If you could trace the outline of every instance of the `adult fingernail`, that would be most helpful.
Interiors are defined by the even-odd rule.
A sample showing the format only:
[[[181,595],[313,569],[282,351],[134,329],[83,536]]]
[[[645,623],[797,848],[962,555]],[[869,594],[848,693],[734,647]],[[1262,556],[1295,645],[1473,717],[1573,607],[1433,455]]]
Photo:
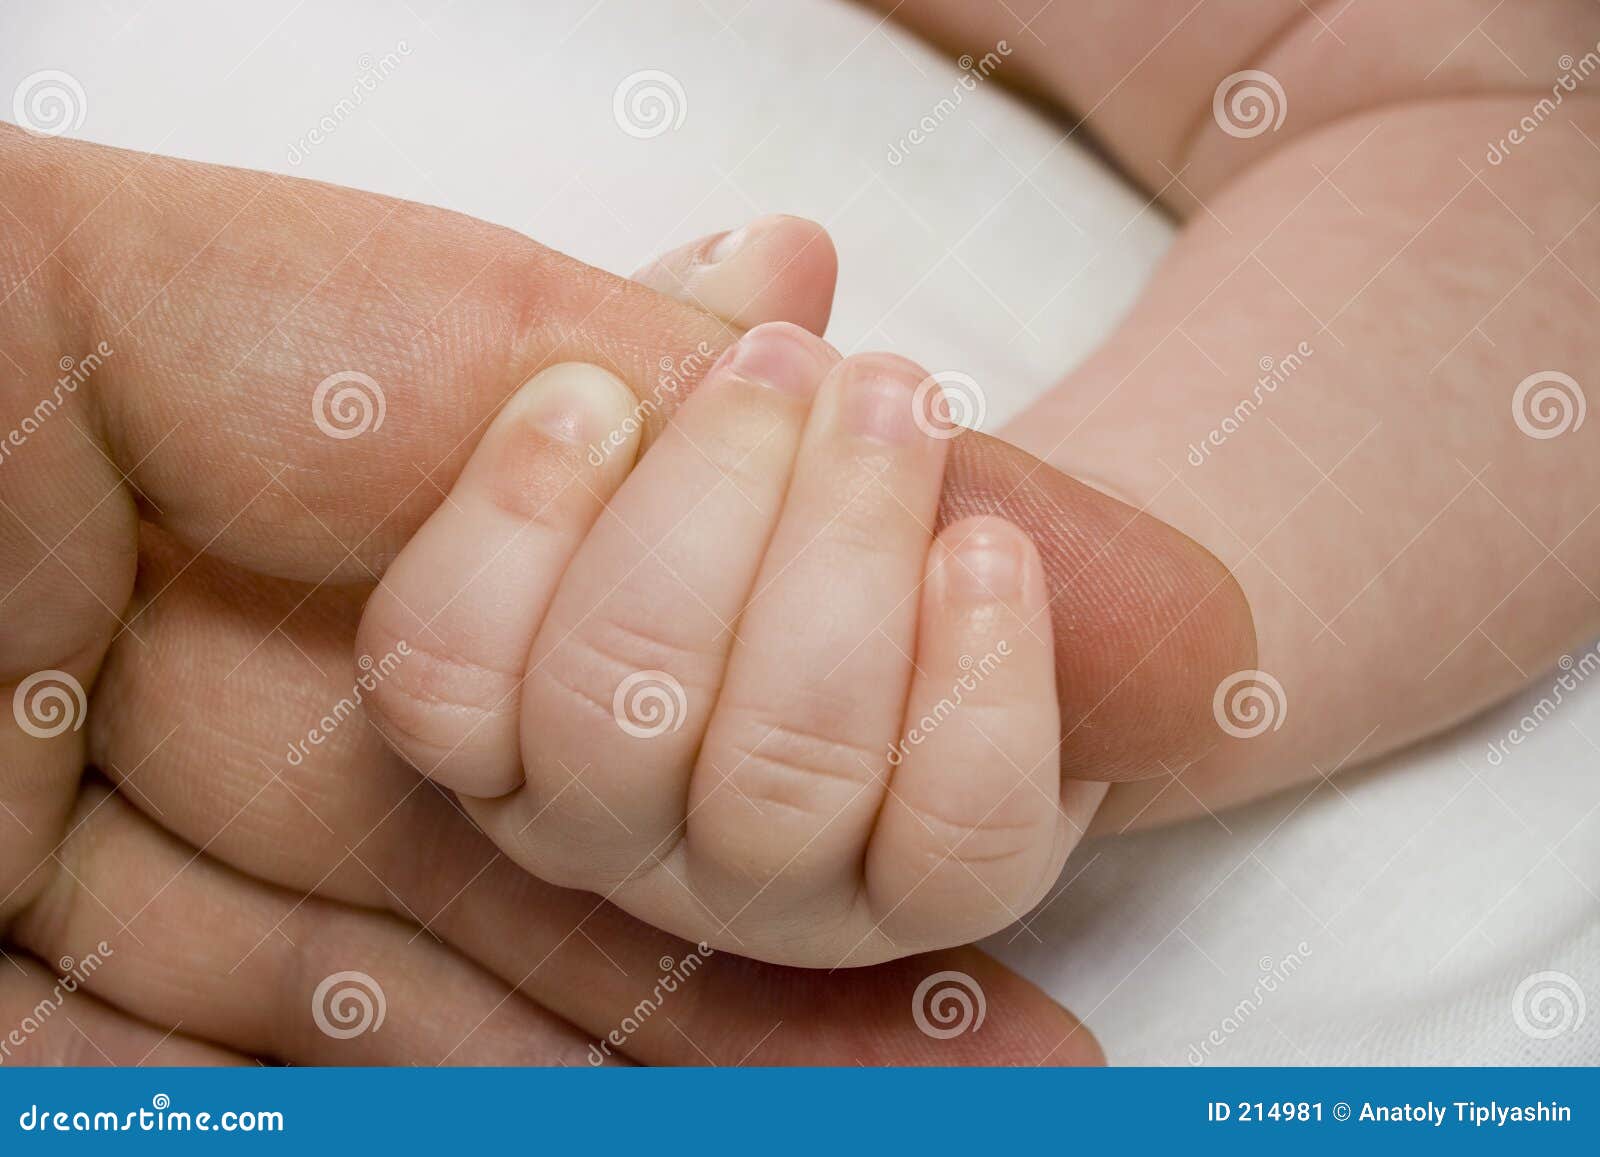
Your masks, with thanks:
[[[739,228],[727,232],[716,238],[703,255],[703,264],[717,264],[727,261],[750,246],[769,231],[787,218],[780,215],[767,215],[756,219]]]
[[[804,332],[784,323],[770,323],[751,330],[728,350],[713,368],[713,372],[730,372],[742,379],[800,397],[810,397],[826,372],[814,350],[802,338]]]
[[[748,225],[738,229],[725,232],[714,242],[705,255],[705,263],[716,264],[727,260],[736,254],[748,243],[752,227]]]
[[[981,525],[953,544],[943,566],[947,588],[954,597],[966,602],[1012,602],[1020,595],[1024,570],[1024,543],[1019,533],[1008,527]]]

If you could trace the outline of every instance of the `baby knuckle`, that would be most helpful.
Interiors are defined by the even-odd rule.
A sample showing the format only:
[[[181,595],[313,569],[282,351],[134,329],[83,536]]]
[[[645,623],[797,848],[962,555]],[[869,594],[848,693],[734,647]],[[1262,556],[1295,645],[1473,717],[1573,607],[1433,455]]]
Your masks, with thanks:
[[[655,839],[651,833],[625,826],[619,816],[623,803],[614,799],[608,802],[583,782],[583,770],[534,762],[529,768],[528,783],[535,801],[533,812],[511,836],[512,846],[504,848],[521,867],[548,883],[563,887],[608,893],[655,870],[658,855],[670,845],[670,839]]]
[[[616,670],[625,674],[645,670],[672,672],[679,679],[687,678],[697,684],[701,682],[708,666],[721,664],[721,652],[712,653],[678,641],[673,635],[684,633],[682,619],[675,620],[677,626],[670,628],[664,622],[635,623],[620,614],[595,618],[582,634],[573,637],[598,660],[612,664]]]
[[[998,807],[991,812],[951,816],[929,805],[902,801],[916,833],[918,855],[932,870],[946,863],[994,872],[1025,864],[1038,856],[1041,839],[1048,839],[1051,831],[1033,820],[1009,820]]]
[[[368,703],[385,732],[407,745],[446,751],[480,728],[486,720],[513,715],[517,707],[514,691],[520,677],[517,673],[498,670],[455,654],[437,643],[418,638],[407,641],[407,652],[402,661],[372,687]]]
[[[835,733],[809,730],[751,715],[737,725],[740,736],[728,749],[731,781],[747,796],[759,803],[812,815],[831,813],[859,794],[866,786],[884,778],[885,753],[849,739],[834,738]]]
[[[662,730],[679,731],[692,708],[711,701],[721,658],[678,644],[656,629],[637,627],[616,619],[596,617],[535,663],[529,673],[529,689],[536,704],[539,696],[553,695],[557,703],[573,704],[587,715],[610,721],[633,735],[639,727],[655,735]]]
[[[536,666],[528,675],[525,702],[533,713],[533,722],[548,713],[550,718],[565,718],[569,708],[593,720],[615,721],[614,701],[616,684],[607,684],[605,679],[596,679],[594,668],[562,663]]]

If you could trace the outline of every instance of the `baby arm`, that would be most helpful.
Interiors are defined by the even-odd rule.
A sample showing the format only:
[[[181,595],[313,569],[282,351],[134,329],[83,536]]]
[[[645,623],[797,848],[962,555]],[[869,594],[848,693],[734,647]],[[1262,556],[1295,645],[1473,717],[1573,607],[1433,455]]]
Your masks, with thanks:
[[[1392,751],[1480,710],[1600,631],[1600,426],[1578,421],[1600,382],[1600,212],[1600,12],[1575,0],[1501,6],[1458,0],[1405,4],[1207,3],[1003,5],[911,0],[895,12],[958,52],[977,53],[1005,37],[1017,79],[1084,118],[1081,125],[1187,223],[1177,243],[1128,319],[1094,356],[1004,433],[1065,472],[1097,482],[1190,534],[1228,562],[1246,592],[1257,623],[1260,667],[1282,687],[1266,719],[1228,718],[1241,740],[1216,727],[1210,752],[1151,781],[1115,785],[1095,824],[1109,830],[1213,810]],[[1229,102],[1253,84],[1257,123]],[[1242,70],[1264,71],[1281,92],[1259,78],[1224,81]]]

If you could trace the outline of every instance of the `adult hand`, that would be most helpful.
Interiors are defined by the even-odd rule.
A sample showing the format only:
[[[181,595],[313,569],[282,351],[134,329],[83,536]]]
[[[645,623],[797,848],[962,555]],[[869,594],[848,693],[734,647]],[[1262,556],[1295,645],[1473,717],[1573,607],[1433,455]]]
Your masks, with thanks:
[[[483,222],[351,191],[74,144],[0,132],[0,201],[11,224],[0,279],[6,347],[0,373],[0,677],[16,708],[0,730],[0,887],[9,940],[42,960],[115,949],[83,986],[124,1014],[243,1052],[297,1061],[554,1060],[634,1019],[619,1050],[644,1061],[1094,1060],[1089,1035],[1027,985],[969,949],[829,979],[713,956],[659,1017],[636,1015],[661,971],[693,950],[581,895],[540,884],[501,861],[448,800],[393,758],[359,716],[350,642],[369,584],[449,487],[496,404],[541,367],[563,359],[607,363],[647,401],[665,358],[690,386],[732,334],[727,322],[578,264]],[[1199,745],[1215,678],[1250,661],[1249,616],[1224,570],[1186,539],[994,442],[968,435],[954,449],[946,508],[1004,510],[1036,535],[1051,569],[1069,710],[1063,767],[1103,777],[1133,773]],[[984,1034],[939,1042],[917,1031],[905,1005],[922,976],[945,970],[969,973],[988,994]],[[307,1007],[323,980],[349,970],[378,978],[392,1028],[345,1041],[320,1032]],[[832,277],[828,252],[801,245],[788,275],[810,285]],[[74,799],[86,764],[122,788]],[[27,1008],[39,974],[25,965],[5,999]],[[67,720],[28,713],[61,684]],[[640,409],[654,431],[673,398]],[[121,1018],[116,1032],[141,1047],[143,1028]],[[75,686],[90,690],[86,720],[73,701]]]

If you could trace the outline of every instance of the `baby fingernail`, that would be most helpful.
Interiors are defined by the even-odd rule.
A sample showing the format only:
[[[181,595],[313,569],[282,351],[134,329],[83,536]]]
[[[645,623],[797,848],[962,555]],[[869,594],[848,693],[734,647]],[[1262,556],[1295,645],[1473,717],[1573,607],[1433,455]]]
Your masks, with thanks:
[[[550,368],[530,380],[520,391],[519,404],[524,405],[530,423],[542,433],[555,440],[574,445],[599,442],[606,437],[627,412],[633,394],[624,383],[600,367],[581,363],[567,363]]]
[[[908,445],[918,437],[919,430],[915,409],[915,384],[904,377],[885,371],[869,370],[866,374],[846,386],[842,392],[841,404],[845,426],[852,432],[887,445]]]
[[[779,323],[760,326],[750,331],[723,355],[714,369],[729,372],[753,383],[801,397],[809,397],[814,391],[825,371],[814,353],[789,326]]]
[[[1025,563],[1024,544],[1019,534],[1007,528],[981,526],[953,545],[943,567],[948,588],[957,598],[970,602],[1013,601],[1020,595]]]

